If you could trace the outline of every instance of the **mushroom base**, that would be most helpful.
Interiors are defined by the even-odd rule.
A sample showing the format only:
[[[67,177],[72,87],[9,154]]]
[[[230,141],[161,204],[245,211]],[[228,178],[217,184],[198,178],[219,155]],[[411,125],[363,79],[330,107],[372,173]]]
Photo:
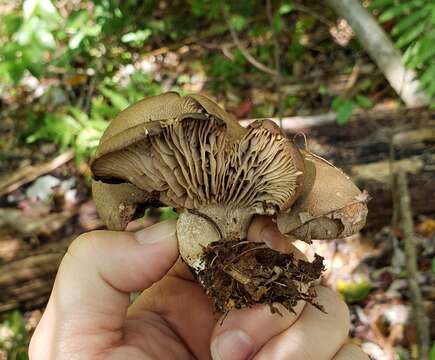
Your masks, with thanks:
[[[299,300],[306,301],[323,311],[322,306],[315,302],[316,294],[312,282],[319,278],[324,269],[323,258],[316,254],[314,261],[310,262],[295,259],[293,254],[283,254],[269,248],[262,244],[243,241],[217,241],[210,244],[205,248],[203,257],[204,269],[195,274],[214,304],[215,309],[220,312],[225,313],[235,308],[241,308],[258,304],[269,304],[272,313],[279,312],[273,303],[280,303],[291,312]]]

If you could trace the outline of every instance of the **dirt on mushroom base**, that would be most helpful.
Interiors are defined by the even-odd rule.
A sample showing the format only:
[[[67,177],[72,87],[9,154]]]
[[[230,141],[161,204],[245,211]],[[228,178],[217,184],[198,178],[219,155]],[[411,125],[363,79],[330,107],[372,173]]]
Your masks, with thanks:
[[[210,244],[205,248],[203,258],[205,268],[196,275],[199,281],[206,290],[207,295],[213,300],[216,311],[226,313],[232,309],[252,306],[256,304],[268,304],[273,314],[280,311],[273,303],[279,303],[292,312],[298,301],[303,299],[323,312],[323,307],[315,301],[317,295],[312,285],[313,281],[318,279],[324,270],[323,257],[316,254],[313,262],[295,259],[294,254],[284,254],[269,248],[263,244],[240,241],[218,241]]]

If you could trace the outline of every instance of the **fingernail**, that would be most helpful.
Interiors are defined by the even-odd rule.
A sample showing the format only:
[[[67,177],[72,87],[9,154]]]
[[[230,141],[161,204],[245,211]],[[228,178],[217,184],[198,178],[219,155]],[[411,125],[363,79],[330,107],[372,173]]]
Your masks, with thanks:
[[[211,347],[211,354],[213,360],[245,360],[249,359],[254,352],[254,344],[252,340],[244,331],[240,330],[230,330],[225,332],[220,335],[212,342]]]
[[[176,240],[176,220],[165,220],[167,221],[160,222],[144,229],[142,229],[136,232],[135,235],[136,240],[141,244],[152,244],[165,241]]]
[[[274,249],[278,247],[279,247],[282,235],[279,231],[276,226],[272,225],[266,225],[261,232],[260,236],[263,242],[267,244],[270,248]]]

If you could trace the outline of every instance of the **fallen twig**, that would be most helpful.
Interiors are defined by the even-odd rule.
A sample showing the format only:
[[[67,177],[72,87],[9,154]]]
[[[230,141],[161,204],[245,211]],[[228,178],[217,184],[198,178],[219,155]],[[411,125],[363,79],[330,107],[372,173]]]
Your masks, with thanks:
[[[42,164],[26,166],[19,169],[12,174],[8,174],[0,178],[0,197],[14,191],[23,185],[34,180],[40,176],[44,174],[52,171],[62,165],[68,162],[74,158],[74,153],[72,150],[68,150],[51,160]]]
[[[228,28],[230,32],[232,38],[235,44],[241,53],[249,63],[259,70],[269,74],[273,76],[279,76],[278,72],[272,69],[255,59],[244,46],[241,42],[236,32],[230,23],[228,19],[228,13],[227,15],[223,6],[222,8],[223,16],[226,22]]]
[[[297,116],[285,117],[281,118],[283,130],[290,131],[296,131],[310,127],[324,125],[322,124],[334,123],[336,118],[336,114],[332,112],[328,113],[316,115],[304,116]],[[251,123],[259,119],[243,119],[238,122],[243,126],[247,126]],[[273,121],[279,126],[280,118],[268,118]]]
[[[398,216],[403,239],[406,262],[407,278],[417,331],[418,349],[419,354],[418,359],[423,360],[429,359],[430,336],[429,327],[429,321],[425,311],[421,291],[418,282],[418,275],[417,258],[415,244],[414,228],[410,205],[410,198],[408,186],[407,176],[404,171],[396,171],[394,174],[394,183],[395,201],[397,201]]]

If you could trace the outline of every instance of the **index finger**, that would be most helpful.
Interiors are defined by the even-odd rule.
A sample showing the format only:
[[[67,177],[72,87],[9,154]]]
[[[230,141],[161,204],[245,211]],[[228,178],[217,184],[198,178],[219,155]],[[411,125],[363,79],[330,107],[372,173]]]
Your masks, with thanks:
[[[50,358],[43,355],[49,348],[53,353],[51,358],[58,358],[65,343],[71,343],[73,333],[77,341],[80,334],[93,334],[80,340],[80,346],[84,347],[96,341],[98,335],[111,333],[113,337],[122,336],[121,329],[123,325],[129,303],[129,293],[147,288],[166,274],[178,257],[178,245],[175,233],[175,221],[166,221],[134,233],[107,231],[96,231],[82,235],[73,242],[62,260],[48,305],[32,339],[30,350],[32,354],[38,354],[43,358]]]

